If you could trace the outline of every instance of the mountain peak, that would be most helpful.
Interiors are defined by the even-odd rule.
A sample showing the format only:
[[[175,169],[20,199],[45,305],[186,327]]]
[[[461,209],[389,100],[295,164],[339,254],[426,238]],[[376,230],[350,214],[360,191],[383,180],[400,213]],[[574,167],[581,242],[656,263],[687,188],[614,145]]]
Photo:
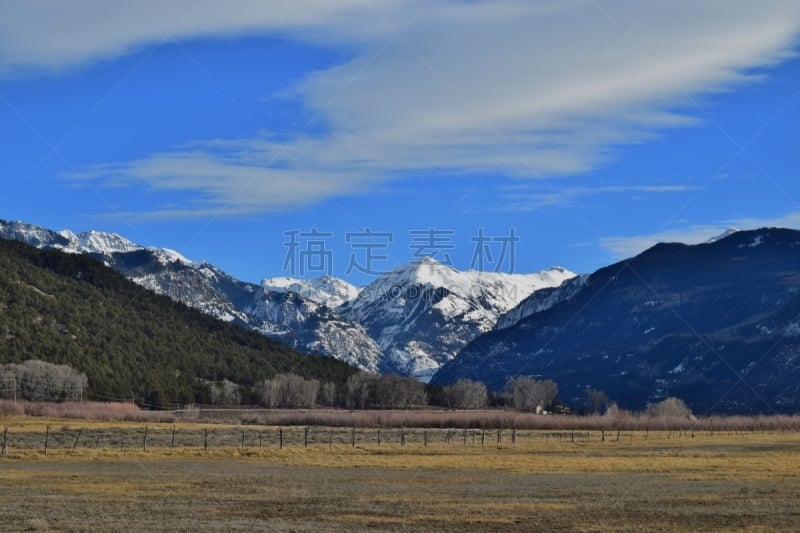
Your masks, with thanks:
[[[89,230],[76,235],[73,234],[69,244],[65,247],[71,248],[84,253],[96,253],[105,255],[116,253],[125,253],[142,249],[139,245],[115,233],[100,232],[95,230]],[[65,236],[65,232],[61,232],[61,236]]]
[[[327,275],[318,278],[302,279],[285,276],[266,278],[261,281],[261,286],[269,291],[281,293],[292,292],[317,303],[326,305],[333,309],[356,298],[361,290],[344,280]]]
[[[731,235],[740,231],[738,228],[732,227],[728,227],[724,232],[705,241],[705,243],[710,244],[724,239]]]

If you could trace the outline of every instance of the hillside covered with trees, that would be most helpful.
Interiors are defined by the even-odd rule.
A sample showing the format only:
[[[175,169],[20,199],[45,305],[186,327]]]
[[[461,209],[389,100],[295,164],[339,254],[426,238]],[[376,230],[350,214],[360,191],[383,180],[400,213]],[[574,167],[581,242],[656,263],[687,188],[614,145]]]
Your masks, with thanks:
[[[17,363],[33,359],[67,365],[88,377],[87,398],[117,400],[134,398],[144,406],[162,407],[210,400],[211,382],[226,380],[249,387],[280,373],[291,372],[304,377],[343,386],[356,369],[331,358],[301,354],[276,341],[213,318],[140,287],[104,265],[85,256],[37,249],[22,243],[0,239],[0,364]]]

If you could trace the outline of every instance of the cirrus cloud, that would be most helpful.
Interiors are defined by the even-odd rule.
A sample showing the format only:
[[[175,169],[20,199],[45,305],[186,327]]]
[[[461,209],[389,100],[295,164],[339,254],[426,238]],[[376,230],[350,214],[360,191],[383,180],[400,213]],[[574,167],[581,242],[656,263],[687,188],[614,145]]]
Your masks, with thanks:
[[[556,3],[424,1],[265,2],[241,1],[222,4],[187,1],[100,2],[11,1],[0,7],[0,77],[58,71],[112,58],[160,40],[264,34],[347,49],[349,60],[315,72],[285,91],[325,124],[324,133],[281,132],[280,143],[267,133],[243,140],[199,140],[135,160],[100,164],[86,169],[84,177],[109,185],[192,191],[195,201],[174,213],[250,213],[312,203],[331,196],[360,193],[384,182],[408,175],[436,177],[437,173],[491,173],[523,179],[580,174],[609,161],[616,146],[643,142],[668,129],[690,125],[704,118],[700,101],[704,96],[761,79],[759,72],[791,57],[800,26],[800,4],[793,1],[677,1],[663,2],[576,0]]]

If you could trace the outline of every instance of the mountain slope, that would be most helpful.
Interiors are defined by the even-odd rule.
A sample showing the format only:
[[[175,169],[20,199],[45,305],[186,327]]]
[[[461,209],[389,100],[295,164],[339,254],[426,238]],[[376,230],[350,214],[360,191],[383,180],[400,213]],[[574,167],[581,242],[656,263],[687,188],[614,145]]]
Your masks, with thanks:
[[[347,320],[327,309],[318,300],[327,295],[341,299],[358,289],[334,278],[308,281],[303,287],[310,296],[290,296],[291,291],[284,287],[277,290],[240,281],[212,265],[204,262],[192,262],[173,250],[142,247],[116,234],[91,231],[76,235],[69,231],[54,232],[31,224],[0,221],[0,237],[22,241],[40,248],[50,248],[87,255],[103,262],[142,286],[225,321],[248,327],[289,344],[299,350],[332,356],[370,371],[377,371],[381,350],[360,325]]]
[[[346,303],[355,299],[360,292],[358,288],[340,279],[325,275],[327,276],[306,280],[288,277],[275,277],[262,280],[261,286],[273,292],[284,293],[294,293],[316,303],[326,305],[331,309],[335,309]]]
[[[89,377],[89,396],[100,399],[125,399],[133,396],[146,405],[164,406],[202,401],[207,393],[203,380],[229,379],[247,385],[281,372],[290,371],[306,376],[343,383],[355,369],[328,357],[311,357],[296,352],[283,344],[242,328],[225,323],[138,286],[111,269],[88,257],[51,250],[39,250],[22,243],[0,239],[0,363],[17,362],[33,358],[70,365]]]
[[[463,377],[484,380],[494,390],[500,389],[509,376],[536,375],[554,379],[559,385],[563,401],[579,403],[587,386],[603,389],[624,407],[639,408],[668,394],[683,397],[697,411],[728,412],[791,412],[800,407],[800,231],[779,229],[736,232],[718,240],[700,245],[660,244],[631,259],[604,268],[590,275],[573,295],[511,324],[477,338],[434,376],[434,383],[448,383]]]
[[[355,299],[342,305],[338,310],[341,315],[363,325],[371,336],[377,341],[384,354],[380,367],[381,371],[412,375],[427,381],[441,365],[453,358],[459,350],[478,335],[491,329],[501,314],[511,309],[535,290],[558,285],[575,274],[561,268],[555,268],[538,273],[525,275],[469,271],[462,272],[427,257],[418,263],[400,267],[379,278],[363,289]]]

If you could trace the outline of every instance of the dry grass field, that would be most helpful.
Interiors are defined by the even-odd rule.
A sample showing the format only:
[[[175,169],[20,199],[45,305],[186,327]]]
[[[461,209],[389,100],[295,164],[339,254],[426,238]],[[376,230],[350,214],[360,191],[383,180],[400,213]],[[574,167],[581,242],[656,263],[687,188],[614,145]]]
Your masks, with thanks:
[[[289,428],[185,424],[172,424],[148,424],[148,450],[144,451],[144,425],[139,422],[99,422],[7,417],[9,449],[0,460],[0,518],[3,531],[41,530],[46,531],[160,530],[195,531],[418,531],[441,530],[478,531],[796,531],[800,525],[800,434],[792,432],[637,432],[587,432],[502,431],[498,445],[496,431],[428,430],[383,430],[378,441],[378,429],[357,429],[355,447],[351,428],[310,427],[307,435],[304,427]],[[42,448],[48,425],[50,429],[47,456]]]

